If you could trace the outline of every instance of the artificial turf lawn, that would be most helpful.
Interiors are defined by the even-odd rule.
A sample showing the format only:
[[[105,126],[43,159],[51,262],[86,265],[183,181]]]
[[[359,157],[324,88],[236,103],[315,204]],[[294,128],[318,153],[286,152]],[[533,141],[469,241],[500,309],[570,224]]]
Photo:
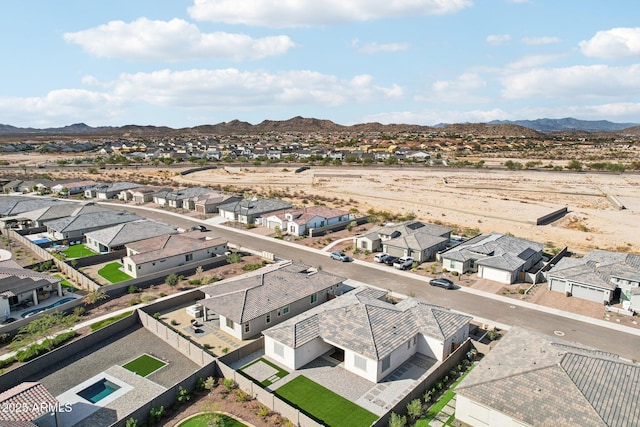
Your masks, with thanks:
[[[118,315],[110,317],[94,323],[90,325],[91,330],[94,331],[98,330],[132,314],[134,312],[132,311],[128,311]]]
[[[60,282],[63,287],[71,288],[72,287],[71,283],[68,280],[64,279],[62,275],[58,274],[54,274],[53,276],[61,279],[61,282]]]
[[[284,370],[270,362],[262,358],[260,358],[244,366],[240,369],[244,374],[250,377],[249,373],[244,372],[244,370],[255,363],[262,362],[273,368],[277,370],[277,371],[274,375],[281,379],[285,377],[285,376],[289,374],[288,372]],[[266,379],[260,383],[263,387],[267,387],[274,383]]]
[[[207,427],[210,425],[208,421],[209,414],[200,414],[183,422],[178,425],[178,427]],[[220,414],[223,420],[225,427],[246,427],[246,425],[232,418],[225,415]]]
[[[166,363],[151,356],[144,354],[122,366],[122,367],[141,376],[145,377],[153,372],[166,365]]]
[[[79,245],[69,246],[69,248],[61,252],[69,259],[85,257],[97,254],[98,253],[88,248],[83,244],[77,244]]]
[[[117,283],[133,278],[120,270],[121,264],[117,262],[113,262],[106,265],[98,271],[98,274],[104,278],[112,283]]]
[[[428,410],[425,416],[416,422],[415,427],[428,427],[430,423],[438,414],[453,398],[457,394],[453,391],[457,386],[464,378],[471,371],[475,365],[471,365],[464,374],[457,379],[442,395]],[[445,425],[449,425],[449,422],[453,416],[452,415]]]
[[[299,376],[289,382],[278,388],[275,393],[287,401],[293,404],[327,425],[333,427],[368,427],[379,417],[303,376]]]

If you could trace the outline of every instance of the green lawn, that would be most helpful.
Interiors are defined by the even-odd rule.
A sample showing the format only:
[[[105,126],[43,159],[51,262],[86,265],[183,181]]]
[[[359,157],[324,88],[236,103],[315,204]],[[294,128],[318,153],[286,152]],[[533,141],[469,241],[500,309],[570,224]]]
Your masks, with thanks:
[[[62,252],[68,260],[69,259],[80,258],[90,256],[98,253],[88,248],[83,244],[79,244],[77,245],[69,246],[69,248]]]
[[[166,363],[160,360],[146,354],[144,354],[122,366],[122,367],[141,376],[145,377],[157,370],[166,365]]]
[[[121,266],[120,262],[114,262],[106,265],[101,269],[98,272],[99,275],[112,283],[117,283],[133,278],[120,270]]]
[[[368,427],[379,417],[303,376],[299,376],[276,390],[276,394],[291,403],[310,414],[327,425],[333,427]]]
[[[180,427],[207,427],[212,424],[209,423],[209,419],[214,414],[200,414],[183,422],[177,425]],[[232,418],[222,414],[218,414],[222,419],[225,427],[246,427],[246,425]]]
[[[456,394],[454,390],[457,386],[472,369],[476,365],[471,365],[467,371],[451,385],[447,391],[443,393],[439,399],[429,408],[426,415],[416,422],[415,427],[428,427],[430,423],[436,416],[449,402]],[[451,421],[456,417],[454,413],[445,424],[445,426],[450,425]]]
[[[134,312],[132,311],[128,311],[118,315],[107,318],[100,321],[95,322],[90,325],[91,330],[94,331],[98,330],[113,323],[126,317],[132,314]]]
[[[63,278],[64,277],[60,274],[53,274],[53,276],[61,279],[61,283],[60,281],[62,287],[65,287],[70,289],[72,286],[72,285],[68,280]]]
[[[262,362],[272,367],[278,371],[274,375],[281,379],[290,374],[276,365],[262,358],[260,358],[240,368],[241,372],[242,370],[246,376],[251,376],[243,370],[250,366],[256,363]],[[267,387],[274,383],[266,379],[260,383],[263,387]]]

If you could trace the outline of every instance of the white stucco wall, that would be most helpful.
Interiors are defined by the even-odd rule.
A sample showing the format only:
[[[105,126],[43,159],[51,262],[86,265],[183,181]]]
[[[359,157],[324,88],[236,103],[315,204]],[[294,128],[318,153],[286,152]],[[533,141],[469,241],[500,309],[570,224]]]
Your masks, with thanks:
[[[457,395],[455,417],[459,420],[473,427],[499,426],[504,427],[519,427],[530,426],[528,424],[518,421],[507,415],[485,406],[480,405],[460,394]]]
[[[428,357],[435,359],[439,361],[443,360],[443,350],[444,346],[442,341],[434,338],[422,335],[418,335],[418,347],[417,351],[422,354]]]
[[[478,277],[487,279],[506,284],[510,284],[514,282],[512,275],[512,272],[493,268],[485,266],[478,266]]]
[[[345,349],[345,353],[344,368],[349,371],[366,379],[372,382],[377,382],[378,365],[377,361],[365,358],[366,363],[365,370],[358,368],[354,365],[355,357],[357,354],[350,350]],[[357,355],[361,358],[363,356]]]
[[[331,350],[333,346],[325,342],[320,338],[316,338],[308,343],[294,350],[295,356],[295,369],[300,369],[305,365],[319,357],[323,354]]]
[[[295,361],[295,350],[287,346],[282,345],[283,351],[283,356],[276,354],[275,349],[275,345],[279,343],[271,338],[272,337],[265,336],[264,342],[264,346],[265,356],[270,358],[290,370],[296,370]]]
[[[240,340],[242,339],[242,332],[241,325],[234,322],[233,323],[233,328],[228,327],[227,324],[227,318],[221,315],[220,315],[219,319],[220,323],[220,329],[230,335],[231,335]]]
[[[226,243],[225,244],[193,252],[193,259],[187,262],[186,257],[187,253],[145,263],[135,264],[129,256],[123,258],[124,271],[128,274],[135,278],[182,265],[183,265],[222,255],[228,250]]]
[[[464,263],[460,261],[454,261],[447,258],[443,256],[442,261],[443,259],[443,269],[445,269],[451,272],[451,271],[455,271],[459,273],[460,274],[464,274]]]

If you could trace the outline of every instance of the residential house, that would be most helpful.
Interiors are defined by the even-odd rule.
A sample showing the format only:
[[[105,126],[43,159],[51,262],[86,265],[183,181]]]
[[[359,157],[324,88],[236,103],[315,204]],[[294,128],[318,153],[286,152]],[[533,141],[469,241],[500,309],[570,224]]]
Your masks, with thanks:
[[[426,303],[414,298],[408,298],[395,305],[384,300],[387,292],[367,287],[360,287],[284,322],[263,331],[265,355],[291,370],[297,370],[324,354],[336,352],[340,353],[344,361],[344,369],[375,383],[379,382],[410,358],[417,353],[439,361],[443,360],[469,337],[469,327],[470,317],[452,312],[448,309]]]
[[[614,298],[621,300],[623,308],[640,311],[640,304],[632,304],[633,291],[640,289],[640,256],[633,254],[596,250],[586,253],[582,258],[564,257],[553,267],[546,274],[549,289],[566,295],[601,303],[610,304]]]
[[[208,258],[224,255],[228,250],[227,242],[220,237],[210,238],[204,233],[198,231],[176,234],[168,234],[126,244],[127,254],[122,260],[123,270],[129,275],[135,278],[187,264],[202,261]]]
[[[373,228],[366,233],[355,237],[354,242],[355,247],[373,252],[383,251],[397,257],[410,256],[420,263],[434,259],[436,253],[446,248],[446,246],[450,239],[451,229],[439,225],[424,223],[420,221],[411,220],[396,224],[389,224],[385,226]]]
[[[521,327],[513,327],[456,387],[456,419],[467,425],[474,427],[503,426],[544,426],[623,427],[640,425],[640,366],[621,360],[618,356],[601,350],[585,348],[558,338],[541,334]]]
[[[54,239],[61,240],[81,240],[86,233],[119,224],[133,221],[142,220],[139,216],[129,212],[113,210],[106,210],[97,212],[83,213],[73,216],[47,221],[43,223],[47,228],[47,232],[52,235]]]
[[[48,423],[51,413],[58,408],[65,408],[40,382],[22,382],[22,383],[5,391],[0,394],[0,408],[7,408],[0,412],[0,425],[15,427],[31,427],[36,426],[53,425]]]
[[[288,209],[281,212],[276,212],[262,218],[261,221],[262,225],[272,229],[278,228],[284,233],[299,236],[307,234],[310,229],[318,228],[341,223],[349,223],[354,217],[348,212],[343,210],[330,208],[325,206],[312,206],[299,209]]]
[[[251,200],[244,199],[239,201],[218,206],[220,216],[229,221],[237,221],[244,224],[254,224],[258,218],[270,213],[287,209],[292,207],[291,203],[276,199],[264,198]]]
[[[97,185],[91,188],[84,191],[84,197],[86,198],[111,199],[119,195],[123,191],[138,188],[142,186],[136,183],[126,182],[113,182],[115,183],[101,184]]]
[[[63,201],[59,203],[22,213],[18,216],[5,218],[5,220],[17,219],[22,226],[18,228],[32,228],[44,226],[46,221],[75,216],[84,213],[105,211],[111,209],[90,203],[80,204]]]
[[[168,192],[161,191],[153,195],[153,202],[162,206],[166,206],[176,208],[183,208],[193,210],[195,209],[195,202],[194,200],[196,197],[212,193],[219,194],[221,193],[219,191],[198,187],[192,187],[194,188],[189,188],[167,191]]]
[[[9,317],[11,312],[20,309],[18,306],[28,303],[37,305],[42,297],[55,291],[59,296],[63,295],[60,278],[41,273],[28,269],[23,268],[13,260],[0,261],[0,316],[4,316]]]
[[[124,223],[86,233],[86,245],[93,250],[101,253],[115,251],[124,248],[126,244],[163,235],[178,233],[178,228],[161,223],[149,220],[142,220]]]
[[[201,289],[205,294],[205,299],[198,302],[205,308],[220,316],[220,329],[225,332],[241,340],[252,338],[258,335],[265,329],[322,304],[331,298],[342,293],[344,278],[295,262],[272,265],[246,275],[219,282]]]
[[[221,205],[242,201],[242,196],[224,194],[217,192],[211,192],[200,196],[197,196],[192,199],[196,212],[204,214],[214,213],[218,213],[218,207]]]
[[[2,196],[0,199],[0,218],[9,217],[15,217],[24,213],[51,206],[68,204],[68,202],[57,199],[49,198],[38,198],[22,196]]]
[[[23,193],[40,192],[44,192],[48,191],[54,185],[52,180],[45,179],[39,179],[35,180],[31,180],[22,182],[18,187],[18,191]]]
[[[132,189],[128,189],[121,191],[118,197],[119,199],[127,201],[132,201],[137,204],[142,204],[152,202],[154,195],[160,192],[169,192],[173,190],[165,187],[149,186],[142,186]]]
[[[67,181],[59,182],[55,185],[51,187],[52,193],[62,195],[72,195],[84,193],[86,190],[98,185],[95,181],[86,180],[82,181]]]
[[[533,268],[541,267],[543,244],[522,239],[507,235],[496,233],[489,233],[476,236],[440,254],[443,269],[460,274],[471,272],[477,272],[478,277],[496,281],[501,283],[512,284],[518,281],[526,281],[524,273]]]
[[[21,191],[19,189],[23,182],[22,180],[12,180],[3,185],[3,192],[6,193],[12,193]]]

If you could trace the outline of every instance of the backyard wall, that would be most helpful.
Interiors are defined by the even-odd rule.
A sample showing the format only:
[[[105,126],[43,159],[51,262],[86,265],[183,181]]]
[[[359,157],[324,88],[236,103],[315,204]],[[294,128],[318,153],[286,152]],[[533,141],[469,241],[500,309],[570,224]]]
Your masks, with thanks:
[[[309,237],[314,237],[321,236],[329,232],[337,231],[342,230],[347,228],[347,226],[353,222],[357,225],[363,224],[367,222],[370,216],[365,216],[363,217],[355,218],[350,220],[337,223],[321,227],[312,228],[308,229]]]

